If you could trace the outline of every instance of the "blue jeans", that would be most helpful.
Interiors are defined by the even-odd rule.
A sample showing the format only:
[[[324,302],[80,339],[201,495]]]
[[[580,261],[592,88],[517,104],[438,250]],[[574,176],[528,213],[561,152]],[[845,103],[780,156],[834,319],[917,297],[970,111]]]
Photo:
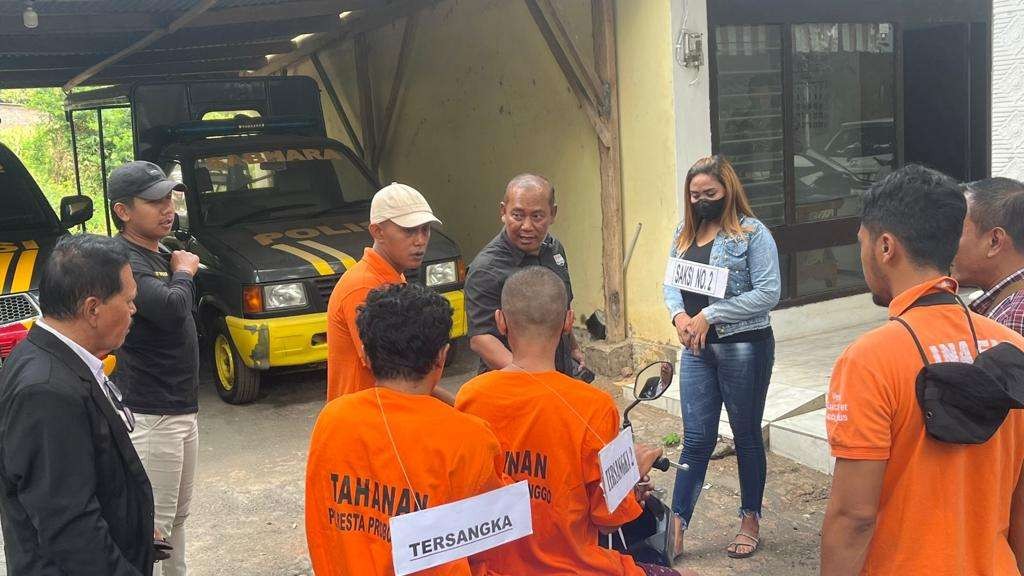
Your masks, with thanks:
[[[724,402],[734,436],[737,455],[741,490],[741,514],[760,516],[766,477],[766,458],[761,426],[767,391],[774,361],[775,340],[771,337],[758,342],[709,344],[698,356],[687,349],[683,351],[680,372],[684,429],[684,444],[679,463],[687,463],[690,469],[677,471],[672,506],[674,513],[682,518],[684,528],[688,526],[704,483],[709,461],[717,441],[721,408]]]

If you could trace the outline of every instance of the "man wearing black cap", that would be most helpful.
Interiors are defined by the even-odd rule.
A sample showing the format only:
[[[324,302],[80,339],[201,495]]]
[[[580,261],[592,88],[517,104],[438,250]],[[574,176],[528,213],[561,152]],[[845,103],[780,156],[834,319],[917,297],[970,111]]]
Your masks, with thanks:
[[[194,279],[200,261],[196,255],[185,251],[169,251],[159,242],[171,232],[175,215],[171,195],[185,191],[184,185],[169,179],[156,164],[136,160],[117,168],[109,176],[107,192],[114,221],[129,252],[132,273],[138,286],[134,322],[123,345],[116,353],[118,361],[114,379],[124,391],[124,403],[137,415],[131,438],[151,480],[154,496],[156,532],[167,539],[173,548],[171,556],[155,569],[165,576],[184,576],[187,571],[185,563],[185,521],[188,515],[198,452],[197,398],[198,382],[198,341],[193,312],[195,292]]]

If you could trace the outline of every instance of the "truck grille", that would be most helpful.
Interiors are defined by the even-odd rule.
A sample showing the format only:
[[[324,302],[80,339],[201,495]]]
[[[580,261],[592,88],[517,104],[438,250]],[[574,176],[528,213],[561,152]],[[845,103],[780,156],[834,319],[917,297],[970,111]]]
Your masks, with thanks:
[[[0,296],[0,326],[32,319],[38,316],[40,313],[31,298],[26,294],[17,294],[13,295]]]
[[[334,275],[314,277],[313,281],[325,307],[335,286],[340,278],[341,274],[336,274]]]
[[[325,310],[333,291],[342,274],[335,274],[333,275],[314,277],[312,281],[322,301]],[[407,282],[422,284],[422,280],[420,276],[420,271],[418,270],[406,271],[405,276]]]

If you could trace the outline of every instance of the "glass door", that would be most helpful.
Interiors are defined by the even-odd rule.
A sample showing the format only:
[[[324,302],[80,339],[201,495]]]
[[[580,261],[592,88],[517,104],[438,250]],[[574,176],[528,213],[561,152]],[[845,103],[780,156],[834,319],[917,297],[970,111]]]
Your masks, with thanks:
[[[713,126],[715,150],[731,159],[750,197],[756,215],[771,227],[779,246],[784,279],[783,297],[791,303],[852,293],[865,288],[855,238],[861,206],[859,194],[899,165],[897,138],[897,75],[893,25],[889,23],[805,23],[801,24],[726,25],[714,27]]]

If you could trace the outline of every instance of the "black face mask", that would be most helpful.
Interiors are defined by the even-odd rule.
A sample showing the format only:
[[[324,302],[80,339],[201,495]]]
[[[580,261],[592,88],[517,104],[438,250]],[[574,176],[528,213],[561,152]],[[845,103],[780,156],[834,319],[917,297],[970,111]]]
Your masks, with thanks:
[[[717,219],[722,215],[724,208],[726,199],[724,197],[717,200],[706,200],[702,199],[693,205],[694,213],[703,220],[713,220]]]

